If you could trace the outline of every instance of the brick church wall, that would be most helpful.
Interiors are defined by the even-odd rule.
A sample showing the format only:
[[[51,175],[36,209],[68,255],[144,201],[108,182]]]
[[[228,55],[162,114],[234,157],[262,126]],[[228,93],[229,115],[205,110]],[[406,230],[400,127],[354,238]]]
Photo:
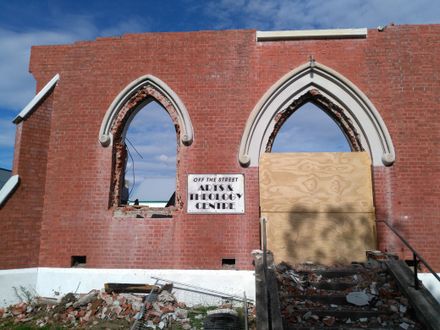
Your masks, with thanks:
[[[280,77],[309,60],[310,56],[346,77],[364,92],[378,110],[390,133],[396,152],[396,161],[392,167],[373,167],[375,205],[377,219],[391,222],[435,268],[440,269],[440,202],[440,117],[439,105],[440,75],[440,25],[390,26],[383,32],[369,29],[367,39],[308,40],[256,42],[254,30],[132,34],[58,46],[37,46],[32,48],[30,70],[36,79],[38,90],[58,72],[61,78],[55,89],[27,120],[18,125],[14,169],[21,177],[20,187],[0,211],[0,268],[14,268],[38,266],[70,267],[71,256],[87,256],[87,267],[132,268],[221,269],[222,258],[235,258],[237,269],[253,269],[250,251],[259,248],[259,209],[258,168],[242,168],[238,161],[238,149],[247,119],[258,100]],[[108,202],[111,189],[112,148],[103,148],[98,140],[100,126],[107,109],[114,99],[129,83],[146,74],[151,74],[166,82],[185,104],[194,127],[194,141],[189,147],[180,147],[177,173],[183,205],[168,219],[116,217]],[[239,215],[195,215],[186,213],[187,175],[196,173],[241,173],[245,175],[246,213]],[[401,253],[403,247],[383,226],[378,225],[379,248]]]

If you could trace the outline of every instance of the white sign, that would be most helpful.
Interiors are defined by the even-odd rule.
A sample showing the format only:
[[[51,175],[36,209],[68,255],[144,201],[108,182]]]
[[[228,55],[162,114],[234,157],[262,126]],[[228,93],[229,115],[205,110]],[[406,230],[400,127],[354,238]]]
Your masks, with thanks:
[[[187,213],[213,214],[233,214],[244,213],[244,178],[243,174],[190,174],[188,177],[188,186]]]

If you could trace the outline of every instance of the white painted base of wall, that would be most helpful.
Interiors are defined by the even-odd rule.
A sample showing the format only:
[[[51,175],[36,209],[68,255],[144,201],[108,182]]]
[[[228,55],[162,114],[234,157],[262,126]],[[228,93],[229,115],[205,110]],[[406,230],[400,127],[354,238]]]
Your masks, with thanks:
[[[8,306],[8,305],[19,302],[21,299],[25,299],[23,290],[26,290],[32,294],[36,294],[36,289],[38,274],[38,268],[25,268],[27,269],[22,269],[0,270],[0,307]]]
[[[100,269],[78,268],[51,268],[41,267],[35,268],[4,270],[0,270],[0,307],[11,305],[20,301],[17,293],[23,298],[23,288],[38,296],[59,298],[70,292],[86,293],[93,289],[102,289],[105,283],[141,283],[154,284],[155,280],[150,277],[156,277],[217,291],[230,295],[241,297],[246,293],[247,298],[255,300],[255,282],[254,271],[216,270],[185,270],[163,269]],[[216,304],[223,301],[219,298],[175,288],[183,286],[176,284],[173,292],[177,299],[189,305],[201,304],[208,305]]]
[[[35,268],[0,270],[0,307],[7,306],[18,302],[24,298],[24,291],[28,291],[34,295],[59,298],[70,292],[86,293],[93,289],[102,289],[105,283],[111,282],[120,283],[143,283],[154,284],[155,280],[150,277],[158,277],[173,281],[180,282],[207,289],[214,290],[241,297],[245,291],[247,298],[255,300],[255,279],[253,271],[215,270],[136,269],[99,269],[77,268],[42,268]],[[210,305],[219,303],[222,299],[175,288],[174,293],[177,299],[189,305],[201,304]],[[440,302],[440,283],[430,273],[419,273],[419,278],[436,299]]]
[[[440,282],[430,273],[419,273],[418,275],[418,279],[422,281],[424,286],[429,290],[436,300],[440,303]],[[440,276],[440,273],[437,273],[438,276]]]

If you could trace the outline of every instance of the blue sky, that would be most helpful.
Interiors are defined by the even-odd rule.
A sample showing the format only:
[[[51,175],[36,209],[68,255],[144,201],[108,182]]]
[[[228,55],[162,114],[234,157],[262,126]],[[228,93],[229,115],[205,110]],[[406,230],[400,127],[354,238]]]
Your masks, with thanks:
[[[52,0],[0,0],[0,167],[11,168],[12,163],[15,128],[11,121],[31,99],[35,93],[35,83],[33,78],[28,72],[30,45],[55,44],[69,43],[80,40],[91,40],[100,36],[112,36],[136,32],[181,31],[232,29],[250,28],[260,30],[304,29],[366,27],[371,28],[390,23],[405,24],[440,23],[440,1],[429,0],[328,0],[324,1],[312,0],[190,0],[172,1],[160,0],[112,1],[78,0],[74,1]]]
[[[153,101],[140,110],[133,119],[126,134],[126,143],[129,154],[126,169],[125,179],[130,191],[130,200],[153,200],[168,201],[175,189],[176,157],[176,134],[174,125],[167,112],[158,103]],[[156,189],[151,189],[152,185]]]
[[[272,148],[272,152],[332,152],[336,151],[341,152],[350,152],[350,146],[336,122],[316,106],[310,103],[306,103],[292,114],[283,125],[277,135]]]

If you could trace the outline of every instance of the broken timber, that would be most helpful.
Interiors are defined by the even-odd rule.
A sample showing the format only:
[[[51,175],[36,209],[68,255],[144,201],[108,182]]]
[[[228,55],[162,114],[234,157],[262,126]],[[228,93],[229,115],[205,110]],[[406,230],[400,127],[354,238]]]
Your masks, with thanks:
[[[160,288],[158,286],[147,284],[143,284],[121,283],[105,283],[104,285],[106,294],[107,293],[141,293],[160,292]]]

